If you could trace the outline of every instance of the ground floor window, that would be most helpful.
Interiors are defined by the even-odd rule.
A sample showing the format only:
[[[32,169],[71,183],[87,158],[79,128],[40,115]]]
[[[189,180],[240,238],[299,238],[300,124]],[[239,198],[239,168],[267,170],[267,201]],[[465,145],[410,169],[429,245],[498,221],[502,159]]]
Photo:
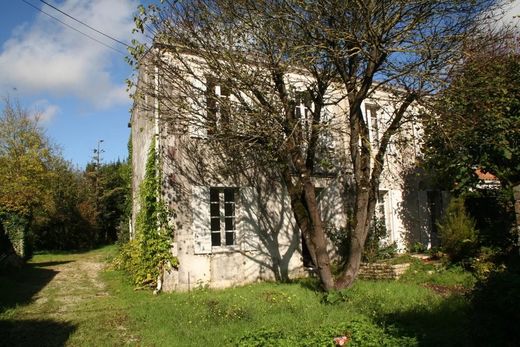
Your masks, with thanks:
[[[236,204],[238,192],[238,188],[222,187],[211,187],[210,192],[211,241],[212,247],[227,246],[232,246],[236,244]]]

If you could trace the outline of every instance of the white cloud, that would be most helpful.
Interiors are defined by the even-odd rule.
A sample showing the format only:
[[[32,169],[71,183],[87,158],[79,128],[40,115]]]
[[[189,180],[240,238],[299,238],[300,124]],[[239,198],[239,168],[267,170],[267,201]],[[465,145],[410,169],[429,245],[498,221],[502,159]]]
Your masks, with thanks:
[[[121,55],[68,28],[40,12],[34,22],[29,25],[25,23],[13,30],[11,37],[3,45],[0,52],[0,88],[5,90],[16,87],[20,93],[49,93],[55,96],[75,96],[103,108],[128,101],[122,76],[115,77],[113,71],[116,64],[125,64]],[[123,42],[130,42],[133,25],[132,19],[136,4],[134,0],[66,0],[56,6],[66,13]],[[62,15],[45,5],[42,9],[84,32],[124,52],[126,51],[124,46],[117,44]]]
[[[47,123],[51,121],[60,111],[60,107],[56,105],[50,104],[48,100],[44,99],[40,99],[33,103],[32,108],[35,111],[32,113],[38,121],[42,123]]]

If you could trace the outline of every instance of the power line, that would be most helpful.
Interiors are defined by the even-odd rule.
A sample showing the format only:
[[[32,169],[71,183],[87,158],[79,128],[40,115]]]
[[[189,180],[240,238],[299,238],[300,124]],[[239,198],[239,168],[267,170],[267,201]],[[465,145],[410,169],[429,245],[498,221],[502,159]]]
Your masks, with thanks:
[[[27,1],[26,0],[22,0],[23,2],[32,7],[38,11],[41,12],[57,21],[62,24],[75,31],[100,44],[121,54],[125,56],[128,54],[111,46],[110,46],[99,40],[85,33],[62,21],[58,18],[46,12]]]
[[[126,43],[121,41],[111,36],[100,31],[80,20],[74,17],[54,6],[43,0],[39,1],[52,8],[66,16],[79,23],[96,32],[128,48],[131,47]]]

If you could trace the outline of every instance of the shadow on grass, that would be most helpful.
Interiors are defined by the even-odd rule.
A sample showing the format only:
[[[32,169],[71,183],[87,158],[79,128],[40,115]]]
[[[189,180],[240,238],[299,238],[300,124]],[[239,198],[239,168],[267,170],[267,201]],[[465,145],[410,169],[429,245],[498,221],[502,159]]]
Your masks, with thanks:
[[[33,297],[54,278],[58,272],[54,270],[43,268],[40,266],[50,266],[43,263],[36,263],[34,264],[26,264],[20,269],[14,269],[7,271],[0,272],[0,314],[6,310],[20,305],[24,305],[30,303]]]
[[[57,261],[41,262],[28,264],[28,266],[35,267],[45,267],[61,265],[73,262],[75,262],[71,260],[67,260],[65,261]]]
[[[437,306],[426,309],[420,309],[400,312],[383,315],[380,319],[389,327],[388,332],[397,337],[407,336],[416,338],[420,346],[473,346],[470,334],[470,307],[468,301],[463,297],[458,295],[454,295],[445,300]]]
[[[76,326],[72,324],[64,322],[58,322],[50,320],[0,320],[0,346],[64,346],[70,335],[76,330]]]

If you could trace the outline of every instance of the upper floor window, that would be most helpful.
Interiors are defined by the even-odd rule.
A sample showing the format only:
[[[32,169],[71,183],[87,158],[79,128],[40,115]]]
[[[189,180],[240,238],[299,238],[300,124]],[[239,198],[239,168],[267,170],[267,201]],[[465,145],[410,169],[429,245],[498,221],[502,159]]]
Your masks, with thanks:
[[[230,121],[230,91],[229,84],[223,82],[214,77],[208,76],[206,79],[206,94],[207,116],[207,120],[208,134],[213,134],[217,132],[217,129],[227,126]]]
[[[296,106],[295,111],[295,115],[299,120],[304,133],[308,133],[312,124],[312,117],[313,117],[312,113],[314,110],[314,104],[308,91],[298,91],[295,95],[295,100]]]
[[[377,113],[379,106],[372,104],[366,104],[365,109],[367,122],[369,122],[369,130],[371,143],[374,148],[379,148],[380,142],[380,138],[378,120]]]

